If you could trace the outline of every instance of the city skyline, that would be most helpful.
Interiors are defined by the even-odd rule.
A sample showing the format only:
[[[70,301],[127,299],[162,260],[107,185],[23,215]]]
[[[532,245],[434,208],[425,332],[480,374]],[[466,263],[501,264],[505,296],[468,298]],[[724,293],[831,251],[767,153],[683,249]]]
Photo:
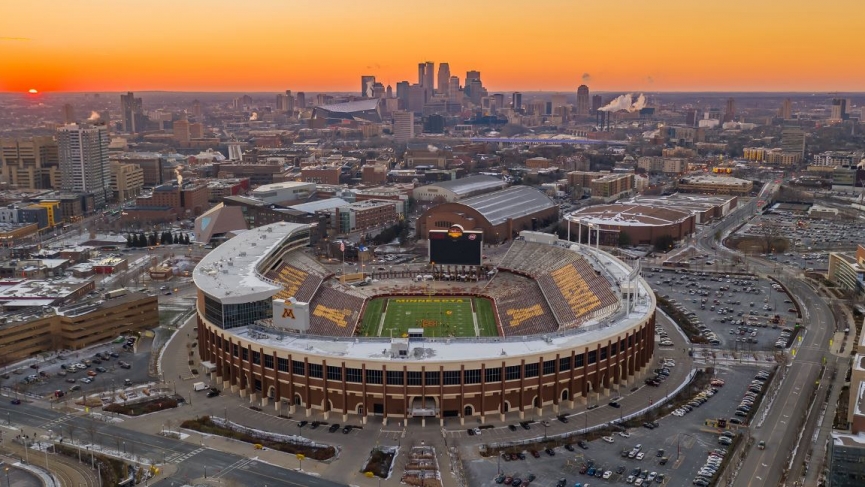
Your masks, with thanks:
[[[367,2],[265,2],[254,8],[238,9],[236,3],[221,0],[177,2],[155,0],[144,10],[133,3],[96,1],[83,4],[37,1],[4,5],[0,33],[0,91],[10,92],[179,91],[355,91],[360,75],[372,75],[386,86],[415,80],[418,62],[449,63],[451,74],[464,78],[465,71],[480,70],[490,91],[574,91],[583,83],[595,91],[770,91],[827,92],[860,90],[865,68],[848,55],[865,45],[852,29],[839,29],[837,11],[865,11],[865,7],[852,0],[837,0],[833,9],[800,0],[789,0],[780,11],[777,5],[734,0],[723,5],[667,0],[658,5],[629,0],[617,2],[546,0],[542,9],[529,10],[524,2],[502,1],[493,12],[485,5],[442,1],[435,10],[415,9],[412,5],[382,0]],[[132,15],[140,27],[131,36],[125,19]],[[285,24],[271,25],[267,19],[285,19]],[[830,30],[832,36],[805,35]]]

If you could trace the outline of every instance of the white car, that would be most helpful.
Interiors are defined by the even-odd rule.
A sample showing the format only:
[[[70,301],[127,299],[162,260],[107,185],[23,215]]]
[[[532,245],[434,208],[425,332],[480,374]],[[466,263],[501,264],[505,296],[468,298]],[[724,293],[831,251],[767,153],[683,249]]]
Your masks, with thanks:
[[[624,438],[629,438],[630,436],[631,435],[627,432],[619,432],[618,435]]]
[[[636,457],[637,460],[642,460],[644,458],[645,454],[642,452],[641,452],[637,454]]]
[[[635,487],[636,486],[639,486],[643,484],[643,479],[641,478],[636,478],[634,482]]]
[[[609,436],[604,436],[606,437],[602,437],[603,441],[607,442],[608,443],[614,443],[614,441],[613,437]]]
[[[475,435],[479,436],[481,435],[481,431],[480,428],[474,428],[474,431]]]
[[[607,470],[607,471],[604,472],[602,476],[603,479],[609,479],[612,475],[612,471]]]
[[[646,481],[649,482],[650,482],[654,481],[657,476],[657,473],[655,472],[650,472],[647,477]]]

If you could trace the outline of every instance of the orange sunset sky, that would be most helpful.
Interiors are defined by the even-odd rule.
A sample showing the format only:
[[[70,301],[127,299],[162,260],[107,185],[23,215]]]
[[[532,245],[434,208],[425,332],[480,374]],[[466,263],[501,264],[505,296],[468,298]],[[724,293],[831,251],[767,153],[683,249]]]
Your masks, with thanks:
[[[492,90],[575,90],[586,73],[591,90],[701,91],[862,91],[865,84],[865,36],[861,33],[865,12],[864,0],[494,0],[351,0],[1,0],[0,5],[0,91],[116,91],[137,90],[204,91],[358,91],[360,75],[371,74],[387,85],[403,80],[417,82],[418,61],[449,62],[452,73],[463,79],[467,69],[481,70],[484,84]]]

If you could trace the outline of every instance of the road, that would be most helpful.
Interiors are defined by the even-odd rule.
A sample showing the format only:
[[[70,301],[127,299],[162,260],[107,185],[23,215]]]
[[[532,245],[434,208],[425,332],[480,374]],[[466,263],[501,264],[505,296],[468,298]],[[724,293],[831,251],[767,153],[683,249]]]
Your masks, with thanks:
[[[744,261],[754,274],[773,275],[783,283],[798,302],[803,312],[804,337],[787,367],[786,377],[773,404],[764,403],[756,416],[757,420],[750,426],[750,434],[754,442],[765,441],[768,447],[764,450],[753,449],[745,458],[734,483],[735,486],[748,486],[779,485],[790,453],[796,447],[800,434],[805,443],[809,442],[816,422],[813,418],[805,424],[802,432],[802,419],[806,412],[813,394],[813,385],[819,378],[821,366],[828,355],[828,342],[835,329],[835,321],[830,306],[798,274],[783,267],[779,269],[776,263],[753,257],[745,256],[725,248],[714,239],[724,236],[754,215],[760,206],[771,200],[772,194],[779,188],[779,181],[772,181],[765,186],[758,197],[751,200],[721,222],[704,230],[696,238],[697,246],[708,252],[713,251],[722,259]],[[822,381],[817,395],[824,394],[828,381]],[[801,444],[797,451],[797,458],[804,454],[805,446]],[[760,419],[765,413],[765,419]]]
[[[262,462],[250,457],[209,448],[203,445],[126,429],[120,426],[39,408],[14,406],[4,401],[0,403],[0,421],[4,430],[15,429],[28,435],[42,437],[49,431],[69,437],[82,441],[95,443],[106,449],[124,451],[162,463],[176,464],[177,469],[171,476],[153,485],[182,485],[193,479],[202,478],[207,474],[235,482],[239,485],[304,486],[317,487],[341,487],[341,484]],[[82,451],[83,456],[87,457],[87,451]]]

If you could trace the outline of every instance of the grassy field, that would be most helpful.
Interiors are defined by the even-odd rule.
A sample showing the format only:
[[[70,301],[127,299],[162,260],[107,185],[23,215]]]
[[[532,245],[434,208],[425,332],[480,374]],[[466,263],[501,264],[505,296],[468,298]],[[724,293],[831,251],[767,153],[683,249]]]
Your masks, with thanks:
[[[488,336],[498,336],[491,304],[487,300],[468,297],[433,297],[398,297],[373,299],[367,305],[361,324],[361,336],[390,336],[399,337],[404,336],[409,328],[424,328],[424,337],[467,336]],[[478,328],[476,333],[473,308],[477,312]],[[381,318],[384,311],[384,323],[381,327]]]

